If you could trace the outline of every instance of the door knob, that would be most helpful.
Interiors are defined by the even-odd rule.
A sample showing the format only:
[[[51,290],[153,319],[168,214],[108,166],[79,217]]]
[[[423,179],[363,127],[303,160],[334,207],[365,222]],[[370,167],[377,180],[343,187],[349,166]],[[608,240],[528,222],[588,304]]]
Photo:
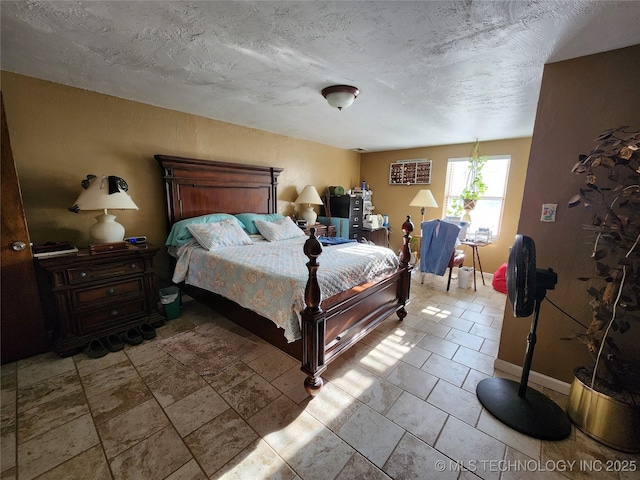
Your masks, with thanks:
[[[25,242],[18,241],[13,243],[12,242],[11,248],[15,251],[21,251],[25,249],[26,247],[27,246]]]

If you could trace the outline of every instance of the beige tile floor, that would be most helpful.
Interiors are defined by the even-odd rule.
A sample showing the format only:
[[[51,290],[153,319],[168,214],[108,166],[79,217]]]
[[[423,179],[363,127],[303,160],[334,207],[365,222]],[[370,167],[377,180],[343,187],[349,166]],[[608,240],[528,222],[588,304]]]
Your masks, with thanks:
[[[638,472],[605,472],[606,463],[619,459],[638,466],[640,457],[617,452],[596,443],[575,429],[566,441],[546,442],[527,437],[504,426],[484,410],[474,394],[478,380],[494,375],[493,362],[497,353],[505,296],[480,284],[477,292],[453,287],[447,294],[444,278],[428,275],[423,286],[414,274],[409,314],[401,324],[392,317],[329,367],[321,394],[311,401],[302,387],[303,378],[298,362],[267,345],[215,377],[203,378],[158,348],[154,340],[93,360],[81,353],[67,359],[46,354],[1,366],[1,479],[139,479],[162,480],[221,478],[254,479],[472,479],[585,478],[638,479]],[[206,322],[214,322],[246,335],[223,318],[193,300],[183,304],[180,317],[158,329],[158,338],[166,338]],[[561,394],[544,391],[563,407],[566,400]]]

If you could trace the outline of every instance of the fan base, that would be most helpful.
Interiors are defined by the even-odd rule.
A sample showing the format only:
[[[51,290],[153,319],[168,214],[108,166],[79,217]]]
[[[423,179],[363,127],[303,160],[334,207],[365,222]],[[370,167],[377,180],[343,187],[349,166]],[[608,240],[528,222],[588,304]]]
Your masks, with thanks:
[[[567,438],[571,432],[571,423],[567,415],[557,404],[535,389],[527,388],[524,399],[518,395],[520,383],[502,378],[488,378],[479,382],[476,391],[477,397],[485,408],[494,416],[503,423],[517,431],[529,436],[544,440],[561,440]]]

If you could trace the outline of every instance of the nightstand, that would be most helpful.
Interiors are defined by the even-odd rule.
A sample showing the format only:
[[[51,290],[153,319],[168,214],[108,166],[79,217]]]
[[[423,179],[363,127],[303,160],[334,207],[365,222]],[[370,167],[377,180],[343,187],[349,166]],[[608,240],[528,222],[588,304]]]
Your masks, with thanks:
[[[117,334],[143,323],[162,324],[163,318],[158,311],[153,265],[153,259],[160,248],[147,243],[139,245],[130,245],[124,250],[90,255],[89,250],[80,250],[76,253],[35,259],[39,288],[48,328],[52,333],[54,350],[63,356],[73,354],[92,340],[110,334]]]

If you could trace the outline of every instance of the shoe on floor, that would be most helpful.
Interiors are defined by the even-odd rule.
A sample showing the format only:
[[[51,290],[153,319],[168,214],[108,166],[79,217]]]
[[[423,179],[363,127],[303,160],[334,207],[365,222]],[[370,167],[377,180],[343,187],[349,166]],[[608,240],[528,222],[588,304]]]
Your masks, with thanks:
[[[124,348],[124,344],[122,340],[117,334],[112,334],[107,336],[100,339],[103,344],[109,351],[114,352],[118,351]]]
[[[157,329],[158,328],[162,327],[165,323],[165,320],[163,319],[159,319],[150,324],[152,326]]]
[[[120,334],[121,339],[126,343],[130,345],[137,345],[143,342],[143,338],[137,329],[132,328]]]
[[[156,332],[155,328],[148,324],[142,324],[137,327],[137,329],[140,333],[144,339],[151,339],[155,337],[156,336]]]
[[[92,340],[85,346],[84,351],[89,357],[94,358],[100,358],[106,355],[108,351],[99,339]]]

